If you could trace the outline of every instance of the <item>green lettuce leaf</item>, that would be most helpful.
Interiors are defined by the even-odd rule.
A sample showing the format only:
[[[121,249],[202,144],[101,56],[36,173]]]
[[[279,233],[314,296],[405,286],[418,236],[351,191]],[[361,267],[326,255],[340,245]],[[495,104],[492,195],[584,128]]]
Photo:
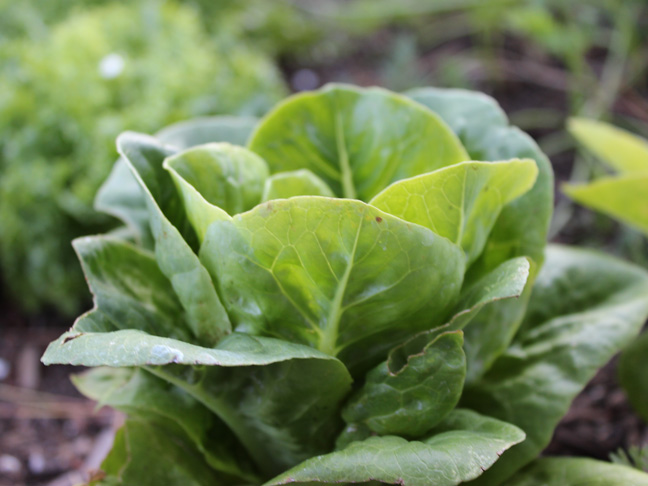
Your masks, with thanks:
[[[327,197],[334,197],[333,191],[317,176],[307,169],[302,169],[294,171],[282,172],[273,175],[266,180],[262,198],[262,203],[274,199],[281,199],[303,195],[317,195]]]
[[[585,458],[540,458],[518,473],[505,484],[509,486],[542,486],[549,485],[572,486],[648,486],[648,474],[629,467]]]
[[[527,191],[534,185],[538,170],[534,160],[515,160],[499,162],[466,162],[443,168],[436,171],[395,182],[372,199],[370,204],[404,220],[422,225],[462,247],[466,255],[468,265],[474,262],[482,252],[492,228],[504,206]]]
[[[173,124],[161,130],[154,135],[163,144],[171,145],[177,149],[184,150],[199,145],[216,142],[227,142],[235,145],[244,146],[258,123],[258,119],[254,117],[236,116],[217,116],[211,117],[197,118]]]
[[[462,348],[463,338],[461,331],[438,332],[430,331],[417,336],[391,351],[387,361],[367,373],[365,384],[351,396],[342,413],[343,419],[349,424],[364,426],[380,435],[397,435],[414,438],[422,436],[445,418],[457,404],[463,389],[465,374],[465,356]]]
[[[467,160],[468,156],[454,134],[433,113],[401,96],[379,88],[360,88],[344,85],[330,84],[318,91],[296,95],[281,103],[263,119],[251,137],[248,147],[267,161],[272,173],[306,168],[325,181],[337,196],[367,201],[392,182]]]
[[[325,483],[329,484],[346,483],[364,483],[375,480],[385,483],[406,486],[453,486],[477,477],[494,463],[504,451],[524,439],[524,433],[515,426],[466,410],[456,409],[426,439],[410,442],[397,436],[372,437],[362,441],[352,443],[343,450],[310,459],[270,481],[266,485]]]
[[[567,411],[573,399],[599,368],[634,338],[648,315],[648,274],[640,269],[598,253],[552,246],[547,251],[545,264],[536,281],[524,322],[507,352],[497,360],[489,372],[474,385],[466,389],[461,404],[518,426],[526,432],[527,439],[507,452],[497,464],[476,483],[485,485],[498,484],[538,455],[550,440],[555,426]],[[471,332],[469,325],[464,333]]]
[[[99,367],[71,377],[75,385],[85,396],[99,402],[101,406],[108,405],[129,414],[129,417],[153,422],[173,432],[178,436],[185,436],[204,457],[209,466],[217,472],[224,484],[243,483],[260,483],[259,478],[253,474],[254,466],[232,434],[221,421],[206,408],[187,393],[165,381],[160,379],[140,368],[109,368]],[[172,468],[173,463],[166,466]]]
[[[646,365],[648,362],[648,333],[644,332],[639,338],[631,343],[623,352],[620,357],[618,364],[618,369],[620,382],[623,387],[628,398],[637,412],[644,420],[648,422],[648,374],[646,371]]]
[[[186,216],[170,174],[162,167],[164,159],[174,153],[169,149],[164,147],[155,139],[148,136],[126,132],[117,139],[117,146],[120,154],[128,164],[146,197],[152,234],[155,240],[155,251],[157,262],[161,270],[171,282],[174,290],[187,313],[192,330],[201,343],[212,345],[231,331],[231,323],[209,276],[190,245],[197,239]]]
[[[387,350],[417,332],[442,324],[459,294],[463,272],[463,255],[459,248],[426,228],[403,221],[359,201],[305,196],[265,203],[228,221],[217,221],[211,225],[200,251],[200,258],[214,279],[237,329],[256,334],[264,334],[310,345],[328,354],[338,355],[351,367],[360,361],[377,362],[385,357]]]
[[[107,330],[126,329],[137,329],[154,335],[190,341],[194,338],[182,307],[170,283],[160,270],[153,254],[121,240],[104,236],[78,238],[73,244],[81,262],[86,279],[94,297],[95,308],[110,322]]]
[[[406,92],[409,97],[434,111],[449,125],[459,138],[473,160],[534,159],[538,167],[538,177],[530,190],[504,207],[490,233],[480,258],[471,266],[465,280],[465,285],[470,286],[507,260],[523,256],[529,257],[532,263],[526,291],[516,300],[510,299],[487,306],[474,318],[470,326],[477,328],[479,332],[464,334],[468,361],[468,381],[472,382],[488,370],[497,357],[505,351],[520,325],[528,300],[533,281],[543,262],[545,245],[553,208],[553,174],[550,162],[530,136],[517,128],[509,125],[507,117],[495,100],[481,93],[455,89],[423,88]]]
[[[163,485],[206,486],[232,486],[232,477],[224,477],[211,467],[186,434],[176,429],[166,427],[159,422],[154,422],[137,418],[129,418],[117,432],[112,449],[101,465],[101,469],[107,476],[98,481],[91,481],[91,485],[111,486],[124,485],[158,486]]]
[[[97,211],[109,214],[119,219],[135,232],[138,243],[147,247],[153,248],[153,239],[150,233],[149,216],[145,195],[124,159],[120,157],[114,165],[110,174],[99,190],[95,198],[94,207]],[[219,116],[200,118],[174,124],[158,132],[155,136],[162,144],[173,146],[176,150],[184,150],[194,146],[216,142],[228,142],[235,145],[244,145],[258,122],[257,118],[249,117]]]
[[[147,370],[186,391],[223,421],[246,448],[262,472],[270,477],[310,457],[330,450],[341,425],[338,410],[342,400],[350,391],[351,378],[341,362],[312,348],[275,339],[235,333],[222,340],[216,348],[210,349],[167,338],[152,336],[140,331],[126,330],[103,333],[80,332],[71,330],[49,345],[42,359],[45,364],[72,364],[86,366],[146,366]]]

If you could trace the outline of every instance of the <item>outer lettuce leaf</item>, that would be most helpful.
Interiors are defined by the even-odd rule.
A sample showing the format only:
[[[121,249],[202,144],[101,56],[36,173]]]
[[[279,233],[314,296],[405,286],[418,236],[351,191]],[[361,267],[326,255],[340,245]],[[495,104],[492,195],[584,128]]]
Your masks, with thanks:
[[[535,160],[539,170],[536,182],[531,190],[507,206],[500,215],[489,237],[482,259],[475,270],[480,274],[513,257],[530,256],[537,264],[541,264],[553,207],[553,175],[550,162],[531,138],[519,129],[509,125],[505,114],[493,99],[481,93],[454,89],[423,88],[406,92],[409,97],[434,111],[448,124],[457,135],[473,160],[505,160],[514,158]]]
[[[146,196],[151,231],[155,240],[155,253],[159,267],[170,281],[188,315],[188,319],[194,333],[200,342],[209,345],[214,345],[217,341],[232,330],[229,318],[215,290],[209,275],[190,246],[191,242],[196,240],[169,173],[162,166],[163,160],[168,156],[173,154],[171,150],[163,147],[155,138],[127,132],[118,137],[117,144],[119,153],[126,161]]]
[[[568,130],[578,141],[590,150],[611,167],[620,173],[625,174],[644,172],[648,170],[648,140],[612,125],[594,120],[582,118],[570,118],[568,122]]]
[[[370,204],[405,220],[422,225],[462,247],[466,255],[468,265],[474,262],[482,252],[492,228],[504,206],[527,191],[534,185],[538,170],[534,160],[515,160],[499,162],[465,162],[407,179],[395,182],[372,199]]]
[[[475,478],[494,463],[505,450],[524,439],[524,435],[520,429],[507,423],[483,416],[471,411],[456,409],[426,439],[410,442],[397,436],[372,437],[360,442],[354,442],[343,450],[310,459],[270,481],[266,485],[323,483],[328,484],[347,483],[364,483],[374,480],[389,484],[408,486],[452,486]]]
[[[168,279],[162,274],[152,253],[115,238],[98,236],[81,238],[74,241],[74,246],[81,262],[86,279],[94,297],[95,307],[110,323],[105,330],[128,329],[136,329],[155,335],[191,341],[193,336],[182,307]]]
[[[232,478],[220,475],[210,465],[183,431],[166,427],[160,423],[136,418],[129,418],[122,428],[118,430],[112,449],[101,465],[101,469],[106,473],[106,477],[98,481],[91,481],[91,485],[113,486],[122,485],[155,486],[163,485],[202,486],[232,486]]]
[[[633,226],[648,236],[648,195],[647,191],[648,185],[648,156],[646,157],[644,172],[633,172],[615,177],[604,177],[588,184],[563,185],[563,190],[570,198],[583,205],[601,212],[622,222]]]
[[[648,486],[648,474],[626,466],[608,463],[591,459],[581,458],[542,458],[535,461],[518,473],[505,484],[509,486],[542,486],[549,485],[572,486]]]
[[[517,300],[509,300],[490,305],[483,309],[470,325],[472,332],[465,333],[465,344],[468,360],[468,381],[473,381],[486,372],[496,358],[507,348],[520,325],[529,296],[532,282],[543,261],[547,235],[553,209],[553,175],[550,162],[532,139],[518,128],[510,126],[505,114],[493,99],[481,93],[462,90],[430,88],[411,90],[407,95],[435,112],[450,126],[460,139],[473,160],[502,160],[514,158],[531,158],[538,164],[538,176],[532,189],[506,206],[500,214],[489,236],[481,256],[472,266],[466,277],[466,285],[473,283],[507,260],[522,256],[530,257],[533,263],[526,292]]]
[[[303,195],[315,195],[327,197],[334,197],[333,191],[327,186],[328,185],[308,169],[300,169],[300,170],[277,173],[266,180],[262,198],[262,203],[274,199],[280,199]]]
[[[261,471],[267,475],[276,474],[310,457],[330,450],[339,427],[338,409],[341,401],[350,391],[351,379],[342,362],[308,347],[270,338],[256,338],[235,332],[212,349],[193,345],[180,341],[148,335],[140,331],[126,330],[107,333],[83,333],[72,330],[50,344],[43,358],[44,364],[73,364],[85,366],[146,366],[149,371],[183,389],[217,415],[231,430],[248,451]]]
[[[474,407],[478,411],[517,425],[527,433],[527,439],[510,451],[476,483],[486,485],[499,484],[539,454],[549,441],[554,428],[568,409],[571,401],[598,369],[634,338],[648,315],[648,275],[640,269],[601,254],[552,246],[547,251],[545,264],[535,284],[525,320],[511,347],[479,382],[467,389],[462,398],[462,405]]]
[[[161,143],[171,145],[177,149],[184,150],[199,145],[216,142],[226,142],[236,145],[244,146],[253,130],[258,123],[258,119],[254,117],[236,116],[217,116],[192,119],[171,125],[159,131],[155,136]]]
[[[431,171],[469,159],[466,152],[452,132],[434,114],[404,97],[378,88],[358,88],[350,86],[331,84],[318,91],[296,95],[281,103],[263,119],[250,139],[249,147],[267,161],[272,173],[307,168],[327,183],[337,196],[368,201],[392,182]]]
[[[253,472],[255,468],[232,434],[220,420],[187,393],[141,369],[123,368],[107,368],[99,367],[72,377],[75,386],[86,396],[97,401],[102,405],[109,405],[141,420],[148,420],[159,424],[179,436],[185,436],[202,455],[224,484],[243,483],[260,483],[259,478]],[[167,467],[173,468],[174,464],[161,464],[161,468]]]
[[[146,198],[137,181],[129,169],[127,162],[120,157],[115,164],[110,174],[97,193],[94,204],[96,210],[112,215],[121,220],[135,232],[138,242],[148,247],[153,247],[153,241],[148,222],[149,216],[147,207]],[[155,136],[162,144],[169,144],[179,151],[198,145],[215,142],[227,142],[237,145],[244,145],[258,122],[258,119],[251,117],[218,116],[195,119],[174,124],[158,132]]]
[[[646,368],[648,361],[648,333],[644,332],[639,338],[631,343],[622,353],[618,364],[619,376],[621,384],[625,390],[625,392],[634,408],[643,419],[648,422],[648,374]]]
[[[375,368],[367,374],[365,384],[351,396],[343,411],[342,416],[347,423],[366,427],[380,435],[390,434],[414,438],[422,436],[445,418],[454,408],[458,402],[463,389],[465,374],[465,356],[462,348],[463,338],[461,331],[439,332],[431,331],[418,336],[392,351],[387,361]]]
[[[200,258],[217,282],[219,290],[238,329],[257,334],[264,334],[310,345],[332,355],[340,355],[345,363],[352,365],[360,361],[376,362],[384,358],[388,349],[415,333],[441,324],[457,300],[463,274],[463,254],[459,248],[426,228],[403,221],[359,201],[306,196],[268,202],[230,220],[212,223],[200,252]]]

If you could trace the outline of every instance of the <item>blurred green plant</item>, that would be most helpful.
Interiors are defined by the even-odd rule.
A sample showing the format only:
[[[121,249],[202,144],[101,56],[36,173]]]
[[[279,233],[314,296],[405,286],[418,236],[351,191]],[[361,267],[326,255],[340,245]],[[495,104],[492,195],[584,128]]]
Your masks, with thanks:
[[[581,144],[603,161],[618,174],[599,178],[587,184],[567,184],[563,186],[564,192],[578,203],[601,212],[624,223],[631,225],[648,237],[648,140],[608,124],[588,119],[572,118],[568,124],[569,131]],[[648,376],[645,371],[648,366],[648,333],[644,332],[641,336],[630,344],[622,354],[619,363],[619,377],[629,399],[637,411],[644,419],[648,421]]]
[[[648,472],[648,446],[641,447],[637,446],[631,446],[626,450],[620,449],[615,453],[610,454],[610,459],[613,463],[633,467],[644,472]]]
[[[2,46],[0,109],[0,260],[8,290],[31,312],[49,305],[68,315],[78,311],[81,302],[90,300],[69,241],[78,236],[107,229],[113,224],[107,217],[97,215],[92,208],[92,198],[117,156],[113,146],[116,135],[128,127],[151,132],[181,119],[216,113],[259,114],[285,93],[278,71],[267,56],[256,52],[242,39],[224,29],[218,36],[207,35],[198,12],[187,6],[169,2],[138,2],[132,5],[113,3],[74,14],[56,26],[42,39],[21,38],[7,40]]]

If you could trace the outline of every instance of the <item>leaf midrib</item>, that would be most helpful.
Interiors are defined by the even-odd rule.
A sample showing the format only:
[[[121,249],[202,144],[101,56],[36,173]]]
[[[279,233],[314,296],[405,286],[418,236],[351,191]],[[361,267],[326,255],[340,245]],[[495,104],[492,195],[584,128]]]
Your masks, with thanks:
[[[343,198],[356,199],[357,196],[353,180],[353,176],[349,161],[348,151],[347,153],[343,127],[343,125],[340,111],[337,108],[337,103],[335,103],[335,132],[336,146],[338,154],[338,159],[341,173]]]
[[[363,223],[364,211],[360,219],[347,265],[337,287],[329,312],[326,323],[326,327],[323,332],[319,347],[320,351],[333,356],[336,354],[336,346],[339,330],[339,326],[343,310],[342,302],[348,283],[355,259],[358,243]]]

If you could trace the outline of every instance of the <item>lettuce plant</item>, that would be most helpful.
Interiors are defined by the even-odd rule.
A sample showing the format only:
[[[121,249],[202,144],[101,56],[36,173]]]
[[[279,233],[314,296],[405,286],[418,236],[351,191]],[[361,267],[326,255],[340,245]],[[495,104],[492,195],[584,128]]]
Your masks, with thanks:
[[[648,140],[608,124],[588,119],[572,118],[569,123],[569,130],[580,143],[609,165],[617,174],[600,178],[587,184],[564,185],[565,193],[579,203],[596,210],[632,226],[648,236],[648,197],[645,192],[648,187]],[[644,419],[648,421],[648,377],[644,371],[648,365],[648,334],[645,333],[625,350],[619,362],[620,379],[632,404]]]
[[[192,8],[172,2],[139,1],[132,4],[112,3],[77,13],[56,25],[42,38],[13,39],[0,54],[0,79],[3,87],[0,97],[0,260],[6,287],[27,311],[35,311],[54,306],[62,313],[73,315],[89,297],[70,242],[73,238],[90,233],[103,232],[113,224],[106,216],[97,214],[92,207],[93,197],[115,161],[114,138],[126,128],[152,132],[181,119],[220,113],[261,114],[283,95],[283,86],[277,70],[267,57],[254,51],[240,38],[224,34],[208,36],[198,15]]]
[[[95,308],[78,319],[71,330],[49,345],[42,362],[95,367],[73,379],[85,395],[129,413],[103,466],[105,484],[153,484],[212,485],[349,484],[453,485],[474,480],[478,484],[499,485],[513,476],[523,484],[535,484],[555,469],[554,462],[534,462],[574,397],[600,366],[636,335],[648,311],[648,276],[642,270],[599,254],[544,244],[552,208],[552,176],[549,162],[530,138],[512,126],[492,99],[478,93],[422,88],[402,96],[380,89],[330,85],[321,90],[292,96],[261,120],[217,118],[179,124],[153,137],[127,131],[116,140],[121,157],[98,195],[97,206],[121,218],[127,227],[120,234],[80,238],[74,244],[95,299]],[[563,465],[575,479],[587,469],[587,463],[569,461]],[[648,476],[631,470],[627,474],[645,482]]]

